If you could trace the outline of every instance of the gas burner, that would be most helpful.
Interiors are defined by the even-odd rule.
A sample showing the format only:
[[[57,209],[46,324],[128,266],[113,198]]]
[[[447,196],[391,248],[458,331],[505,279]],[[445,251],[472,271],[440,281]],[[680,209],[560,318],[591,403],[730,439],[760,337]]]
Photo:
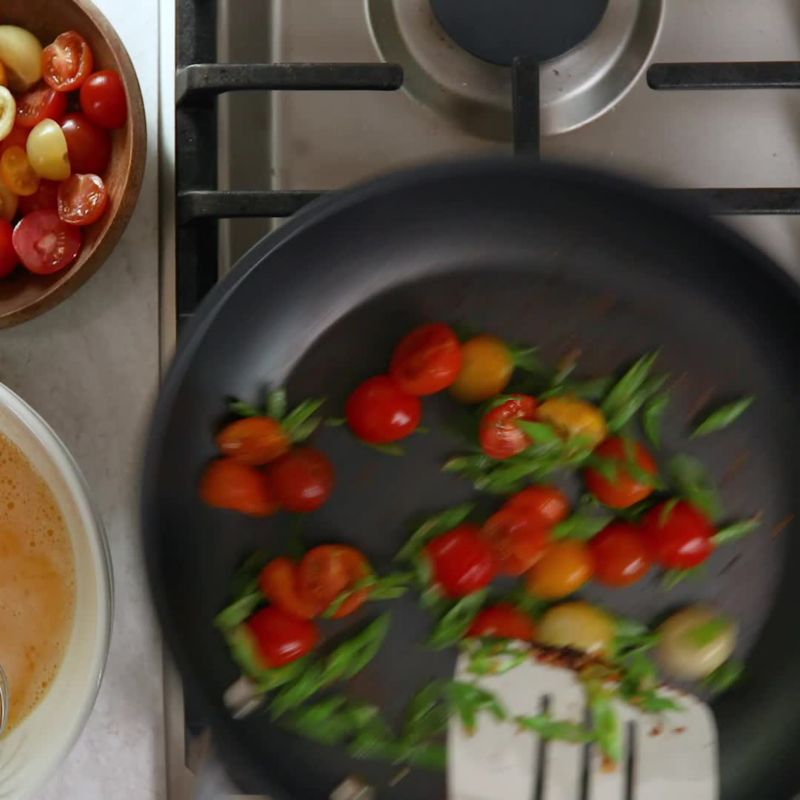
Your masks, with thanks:
[[[608,0],[496,0],[489,3],[484,0],[429,0],[438,21],[451,38],[476,57],[500,66],[510,66],[516,57],[532,58],[540,62],[549,60],[565,53],[584,41],[598,25],[608,6]]]
[[[405,71],[404,88],[418,100],[438,111],[469,133],[493,140],[511,140],[512,131],[510,70],[506,65],[517,55],[532,56],[544,61],[540,67],[541,133],[547,136],[577,128],[602,114],[625,95],[645,67],[656,44],[663,20],[664,0],[560,0],[523,4],[507,0],[495,0],[491,3],[460,0],[367,0],[370,24],[377,47],[386,61],[401,63]],[[557,13],[547,35],[530,36],[534,23],[528,20],[520,30],[502,20],[508,8],[524,5],[532,21],[542,12],[540,6]],[[583,12],[559,31],[555,26],[559,19],[570,18],[573,5]],[[489,26],[491,35],[481,39],[483,25]],[[465,16],[462,10],[477,11]]]

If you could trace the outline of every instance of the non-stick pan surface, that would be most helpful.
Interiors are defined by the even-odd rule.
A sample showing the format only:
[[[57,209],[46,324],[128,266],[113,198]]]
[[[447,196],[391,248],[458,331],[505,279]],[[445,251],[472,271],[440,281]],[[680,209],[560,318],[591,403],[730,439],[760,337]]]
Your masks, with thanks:
[[[319,202],[254,247],[204,303],[183,340],[155,411],[144,478],[143,523],[149,577],[164,633],[188,687],[207,713],[226,764],[243,789],[280,800],[325,798],[347,773],[364,774],[388,798],[443,798],[444,777],[419,771],[387,789],[390,766],[349,760],[344,753],[296,738],[259,715],[233,722],[223,707],[222,692],[237,675],[211,619],[225,603],[229,580],[238,562],[255,547],[284,547],[293,522],[282,514],[265,522],[208,509],[197,500],[197,477],[214,452],[212,434],[224,417],[226,395],[255,398],[264,387],[287,385],[294,401],[313,394],[327,396],[329,413],[338,414],[349,390],[361,379],[384,369],[393,343],[414,324],[429,320],[464,321],[513,340],[537,343],[549,360],[580,347],[582,373],[595,376],[617,369],[645,351],[661,348],[661,367],[677,378],[666,449],[686,448],[708,461],[718,479],[730,518],[764,510],[762,531],[713,555],[708,579],[663,592],[655,578],[640,587],[597,595],[613,609],[647,619],[694,598],[712,599],[742,622],[740,653],[748,658],[748,679],[714,704],[720,731],[722,779],[725,799],[786,798],[800,787],[800,634],[800,557],[794,523],[775,536],[771,529],[798,509],[797,347],[800,342],[800,304],[796,285],[772,263],[731,231],[653,192],[605,175],[514,159],[446,164],[392,176]],[[331,502],[304,522],[306,542],[348,541],[364,549],[379,569],[387,568],[415,516],[461,501],[472,493],[467,483],[438,471],[443,458],[459,449],[459,442],[443,429],[454,408],[445,396],[424,401],[429,434],[412,437],[403,459],[381,455],[355,442],[344,429],[326,428],[316,441],[334,460],[339,484]],[[427,621],[411,597],[394,604],[391,636],[378,658],[356,682],[355,691],[395,711],[426,679],[452,669],[451,656],[422,650]],[[684,438],[686,420],[711,392],[717,398],[757,394],[752,411],[731,430],[688,444]]]

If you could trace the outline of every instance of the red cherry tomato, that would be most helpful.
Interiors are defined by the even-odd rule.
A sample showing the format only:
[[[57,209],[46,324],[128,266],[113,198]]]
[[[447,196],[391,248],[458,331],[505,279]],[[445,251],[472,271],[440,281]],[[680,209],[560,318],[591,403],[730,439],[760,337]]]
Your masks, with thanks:
[[[435,538],[427,545],[426,552],[431,561],[435,583],[450,597],[461,597],[472,593],[488,585],[495,575],[494,560],[489,545],[481,535],[480,529],[475,525],[463,524]]]
[[[622,437],[613,437],[604,441],[595,449],[594,454],[609,463],[616,471],[613,479],[606,478],[599,470],[590,467],[586,470],[585,479],[589,489],[599,501],[612,508],[625,508],[633,505],[649,496],[654,490],[654,486],[634,477],[626,468],[630,456],[644,473],[655,476],[658,470],[656,462],[644,446],[638,442],[626,442]]]
[[[65,222],[75,226],[84,226],[96,222],[104,213],[108,204],[108,193],[102,180],[99,176],[91,174],[78,174],[74,173],[60,183],[57,195],[58,216]]]
[[[570,508],[567,496],[559,489],[553,486],[538,485],[525,488],[513,496],[506,502],[505,507],[523,512],[540,522],[545,526],[550,527],[564,520],[568,516]]]
[[[325,503],[331,495],[334,483],[334,472],[333,465],[324,453],[311,447],[300,447],[292,450],[271,463],[269,470],[275,494],[282,506],[292,512],[307,512],[314,511]]]
[[[248,515],[262,517],[271,515],[278,510],[278,504],[275,499],[267,476],[253,467],[237,463],[231,459],[224,458],[213,461],[206,469],[200,481],[200,496],[205,503],[214,507],[237,511]]]
[[[371,573],[369,562],[361,552],[355,548],[344,545],[323,545],[312,548],[302,559],[299,569],[299,588],[302,596],[324,610],[343,592],[350,589],[356,583]],[[360,589],[351,593],[332,616],[337,619],[351,614],[363,604],[368,596],[368,590]]]
[[[42,77],[51,88],[60,92],[68,92],[79,88],[93,69],[94,61],[92,50],[86,40],[78,33],[74,31],[69,31],[59,34],[54,41],[43,49],[42,56]]]
[[[127,119],[127,100],[124,84],[118,73],[112,70],[103,70],[92,74],[83,83],[80,89],[80,104],[83,111],[91,121],[104,128],[113,129],[122,127]]]
[[[311,619],[318,615],[322,610],[321,606],[312,599],[305,596],[300,590],[299,569],[290,559],[283,557],[272,559],[262,570],[259,577],[259,586],[263,594],[271,603],[286,612],[302,619]]]
[[[396,382],[388,376],[381,375],[367,379],[352,392],[346,403],[346,416],[349,427],[356,436],[366,442],[374,444],[383,444],[397,441],[410,435],[418,426],[421,419],[422,410],[419,398],[402,391]]]
[[[276,459],[288,451],[291,445],[291,441],[278,421],[269,417],[247,417],[235,421],[224,427],[216,437],[216,443],[222,454],[232,458],[240,463],[256,466],[265,464]]]
[[[58,92],[46,85],[40,84],[16,96],[16,125],[26,129],[31,129],[45,119],[51,119],[59,123],[66,112],[67,102],[66,94]]]
[[[521,453],[531,444],[531,438],[516,425],[517,420],[533,421],[538,401],[528,395],[516,394],[510,396],[509,399],[489,410],[481,419],[479,430],[479,436],[481,447],[486,454],[495,459],[505,459]]]
[[[596,580],[609,586],[622,587],[635,583],[648,573],[650,566],[650,557],[645,537],[637,526],[626,522],[612,522],[590,541],[589,546],[594,565],[594,576]]]
[[[535,640],[535,624],[529,615],[509,603],[500,603],[483,610],[476,616],[468,631],[467,636],[472,637],[489,637],[514,639],[531,642]]]
[[[680,501],[671,508],[667,503],[658,504],[647,513],[643,520],[643,528],[646,538],[646,542],[653,559],[662,566],[672,569],[688,569],[696,566],[705,561],[713,553],[714,546],[712,538],[716,530],[706,516],[695,507],[684,501]]]
[[[513,508],[503,508],[488,519],[483,525],[482,534],[490,545],[497,570],[502,573],[515,576],[520,575],[532,568],[543,555],[549,540],[549,529],[538,520],[529,515],[526,511]]]
[[[255,641],[258,654],[265,668],[276,668],[292,662],[309,653],[319,641],[319,631],[314,623],[294,616],[274,606],[269,606],[255,613],[246,624]]]
[[[454,382],[461,368],[461,350],[459,341],[453,330],[445,323],[432,323],[418,327],[405,336],[396,347],[392,357],[389,373],[401,389],[411,395],[429,395],[445,389]]]
[[[19,147],[25,151],[27,140],[30,129],[23,127],[16,123],[10,133],[4,139],[0,140],[0,156],[7,149],[11,147]]]
[[[92,123],[84,113],[72,113],[65,116],[61,125],[67,144],[69,161],[73,172],[80,173],[100,174],[104,173],[110,161],[111,153],[111,137],[107,130]]]
[[[51,274],[69,267],[76,259],[81,249],[82,237],[79,229],[62,221],[54,210],[39,210],[24,216],[15,226],[13,236],[13,245],[23,265],[32,272],[43,275]]]
[[[24,196],[19,196],[19,211],[22,217],[35,211],[49,209],[53,210],[57,209],[57,199],[59,183],[55,181],[47,180],[41,180],[37,189],[32,195]]]
[[[19,261],[19,259],[12,243],[13,229],[10,223],[4,219],[0,219],[0,278],[5,277],[12,273]]]

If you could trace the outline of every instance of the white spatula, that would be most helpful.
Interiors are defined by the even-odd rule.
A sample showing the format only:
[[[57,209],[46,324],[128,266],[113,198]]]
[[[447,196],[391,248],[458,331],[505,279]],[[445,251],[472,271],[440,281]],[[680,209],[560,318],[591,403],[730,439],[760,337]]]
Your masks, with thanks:
[[[613,770],[605,766],[596,746],[541,739],[538,735],[520,730],[513,722],[500,722],[483,712],[473,735],[468,735],[457,717],[451,720],[448,733],[448,783],[450,800],[717,800],[718,782],[716,729],[710,709],[696,698],[667,690],[681,706],[683,710],[648,716],[623,703],[614,703],[623,729],[623,758]],[[572,671],[529,661],[501,675],[477,678],[466,671],[468,656],[460,656],[455,678],[474,683],[494,694],[511,716],[539,714],[546,710],[553,718],[580,723],[587,717],[585,693]]]

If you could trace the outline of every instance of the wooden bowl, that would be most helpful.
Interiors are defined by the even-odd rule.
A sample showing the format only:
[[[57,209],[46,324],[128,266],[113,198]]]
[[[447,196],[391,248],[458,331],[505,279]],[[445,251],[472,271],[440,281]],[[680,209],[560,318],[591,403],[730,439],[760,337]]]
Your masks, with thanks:
[[[127,92],[128,120],[121,129],[112,131],[112,154],[110,163],[103,177],[109,193],[109,207],[98,222],[83,229],[84,243],[79,257],[70,268],[50,276],[36,276],[20,266],[10,277],[0,280],[0,327],[6,327],[26,321],[52,308],[70,295],[100,268],[117,243],[134,209],[141,185],[146,156],[146,135],[145,114],[139,84],[130,58],[121,40],[103,14],[88,0],[3,0],[0,4],[0,24],[14,24],[28,29],[38,37],[44,46],[64,31],[75,30],[87,40],[94,54],[94,70],[115,69],[122,78]]]

